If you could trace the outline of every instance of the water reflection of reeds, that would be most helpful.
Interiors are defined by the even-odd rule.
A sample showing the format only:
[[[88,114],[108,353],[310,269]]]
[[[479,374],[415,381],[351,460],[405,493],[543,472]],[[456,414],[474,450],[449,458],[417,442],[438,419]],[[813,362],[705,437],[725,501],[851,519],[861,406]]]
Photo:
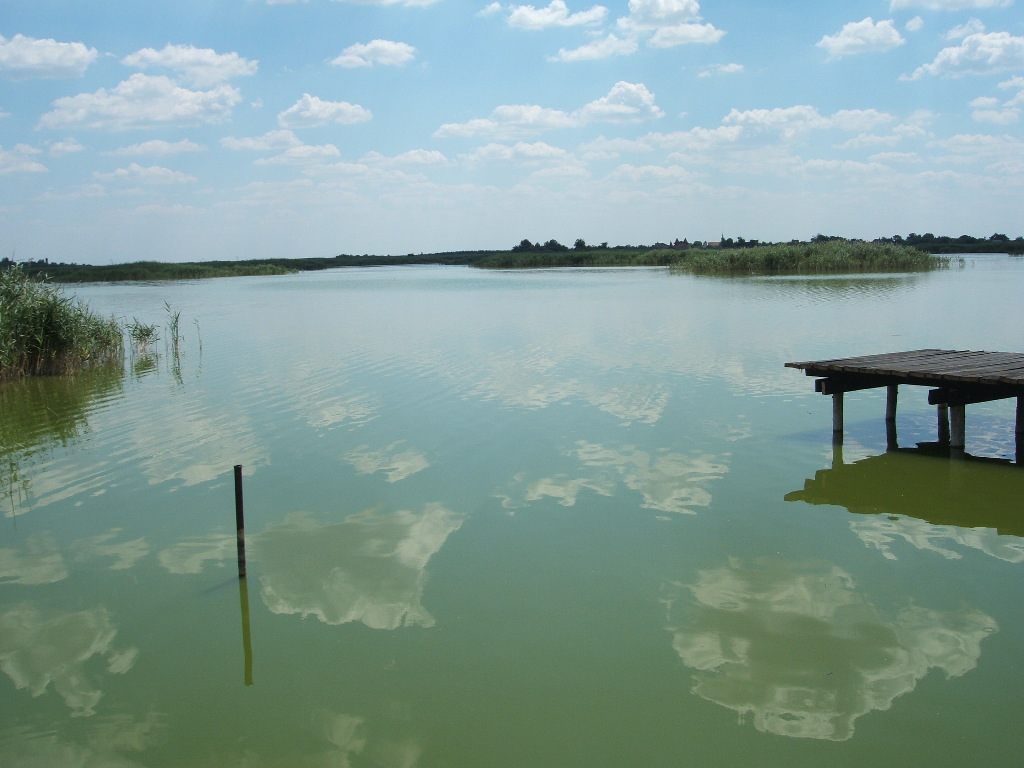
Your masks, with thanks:
[[[913,289],[929,276],[919,272],[897,275],[817,276],[783,276],[731,278],[736,281],[756,283],[760,300],[764,299],[763,292],[771,292],[771,297],[798,304],[815,304],[842,301],[862,301],[866,299],[889,299]]]
[[[0,487],[10,503],[12,511],[27,499],[31,490],[31,467],[56,446],[71,444],[90,431],[89,416],[91,412],[118,397],[123,393],[124,369],[120,363],[94,367],[73,376],[47,377],[30,377],[0,384],[0,410],[3,414],[0,424]]]

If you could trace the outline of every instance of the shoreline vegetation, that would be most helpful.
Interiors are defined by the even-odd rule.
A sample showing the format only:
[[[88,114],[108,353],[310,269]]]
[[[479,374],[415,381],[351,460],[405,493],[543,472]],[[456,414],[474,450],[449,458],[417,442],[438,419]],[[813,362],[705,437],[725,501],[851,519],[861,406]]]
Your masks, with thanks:
[[[120,362],[124,355],[124,338],[122,326],[116,319],[102,317],[51,283],[33,279],[19,265],[0,271],[0,381],[31,375],[61,375],[108,363]]]
[[[590,246],[579,238],[571,248],[553,240],[535,244],[525,239],[508,251],[469,251],[399,256],[341,255],[331,258],[269,259],[180,263],[140,262],[102,266],[52,263],[48,260],[19,263],[6,259],[0,260],[0,381],[35,375],[62,375],[125,359],[125,337],[130,338],[132,350],[146,351],[158,337],[156,326],[101,317],[71,296],[65,295],[57,283],[189,280],[217,277],[273,275],[356,266],[411,265],[462,265],[493,269],[526,269],[570,267],[660,266],[696,274],[719,275],[782,275],[920,271],[947,267],[950,261],[937,253],[1003,252],[1017,255],[1024,254],[1024,238],[996,234],[989,238],[936,238],[932,235],[885,238],[870,242],[818,235],[808,242],[773,244],[726,238],[714,243],[677,241],[646,246]],[[178,356],[179,316],[167,305],[174,358]]]
[[[771,245],[735,250],[700,252],[678,265],[679,269],[699,274],[724,275],[785,275],[923,271],[949,266],[949,259],[912,247],[890,243],[871,243],[855,241],[833,240],[815,243]]]
[[[26,275],[61,283],[190,280],[223,277],[276,275],[356,266],[459,265],[495,269],[526,269],[568,267],[664,266],[706,274],[781,274],[918,270],[940,268],[948,262],[933,256],[975,253],[1005,253],[1024,256],[1024,236],[1013,239],[998,233],[984,239],[964,235],[957,238],[913,234],[867,241],[817,235],[809,241],[766,243],[755,240],[724,238],[718,242],[680,241],[650,245],[589,245],[579,238],[571,248],[554,240],[535,244],[525,239],[509,250],[486,250],[396,255],[340,255],[332,257],[271,258],[236,261],[183,262],[177,263],[146,261],[98,266],[61,263],[48,260],[23,262],[18,265]],[[7,258],[0,259],[0,273],[17,263]]]

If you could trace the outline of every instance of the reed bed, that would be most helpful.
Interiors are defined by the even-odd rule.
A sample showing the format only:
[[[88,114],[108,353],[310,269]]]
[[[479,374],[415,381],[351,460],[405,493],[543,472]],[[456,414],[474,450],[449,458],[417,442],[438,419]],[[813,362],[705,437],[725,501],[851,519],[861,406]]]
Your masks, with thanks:
[[[677,267],[696,273],[705,274],[754,274],[763,275],[786,274],[861,273],[921,271],[948,266],[948,260],[915,248],[891,243],[842,240],[833,241],[768,245],[741,249],[689,251],[687,256]]]
[[[116,319],[101,317],[53,284],[32,280],[17,264],[0,272],[0,380],[30,375],[59,375],[71,373],[93,365],[124,359],[123,329]]]

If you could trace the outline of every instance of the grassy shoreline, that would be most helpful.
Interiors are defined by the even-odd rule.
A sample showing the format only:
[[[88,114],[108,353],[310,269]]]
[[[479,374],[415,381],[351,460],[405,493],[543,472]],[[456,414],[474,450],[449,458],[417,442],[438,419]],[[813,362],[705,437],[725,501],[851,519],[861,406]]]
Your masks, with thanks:
[[[0,381],[31,375],[58,375],[71,373],[93,366],[122,360],[124,355],[123,329],[116,319],[101,317],[51,283],[37,281],[16,266],[0,271]]]
[[[175,262],[144,261],[98,266],[29,261],[19,266],[30,276],[60,283],[101,282],[150,282],[170,280],[192,280],[225,277],[277,275],[357,266],[458,265],[489,269],[531,269],[569,267],[666,266],[704,274],[857,272],[880,271],[912,271],[942,267],[947,261],[925,250],[889,240],[864,241],[829,238],[807,242],[730,246],[700,245],[683,249],[642,246],[589,247],[554,250],[463,251],[395,256],[363,255],[342,255],[327,257],[260,259],[237,261]],[[0,272],[13,264],[6,259],[0,259]]]
[[[677,264],[677,268],[699,274],[722,275],[834,274],[851,273],[922,271],[943,268],[950,263],[947,258],[930,254],[917,248],[889,243],[837,240],[820,242],[758,246],[752,248],[698,252]]]

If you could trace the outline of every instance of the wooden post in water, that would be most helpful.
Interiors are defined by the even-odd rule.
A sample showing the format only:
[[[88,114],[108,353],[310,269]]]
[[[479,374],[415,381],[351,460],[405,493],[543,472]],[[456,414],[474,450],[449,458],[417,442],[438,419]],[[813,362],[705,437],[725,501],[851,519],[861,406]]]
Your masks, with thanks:
[[[1024,396],[1018,396],[1016,406],[1015,446],[1015,455],[1016,463],[1020,465],[1024,465]]]
[[[837,442],[841,443],[843,438],[843,407],[844,403],[843,396],[844,394],[841,390],[832,394],[833,402],[833,443]]]
[[[898,384],[889,384],[887,390],[885,419],[887,442],[887,450],[896,450],[898,447],[898,443],[896,427],[896,417],[898,394]]]
[[[965,417],[966,406],[962,405],[952,405],[950,408],[950,450],[963,452],[965,446],[965,434],[966,430]]]
[[[898,384],[889,384],[887,388],[886,410],[885,417],[886,421],[895,421],[896,417],[898,394]]]
[[[239,578],[244,578],[246,573],[245,537],[244,532],[244,514],[242,480],[242,465],[234,465],[234,472],[235,500],[235,513],[236,521],[238,572]]]
[[[950,441],[950,432],[949,409],[947,404],[943,403],[937,406],[938,441],[944,445],[948,445]]]

